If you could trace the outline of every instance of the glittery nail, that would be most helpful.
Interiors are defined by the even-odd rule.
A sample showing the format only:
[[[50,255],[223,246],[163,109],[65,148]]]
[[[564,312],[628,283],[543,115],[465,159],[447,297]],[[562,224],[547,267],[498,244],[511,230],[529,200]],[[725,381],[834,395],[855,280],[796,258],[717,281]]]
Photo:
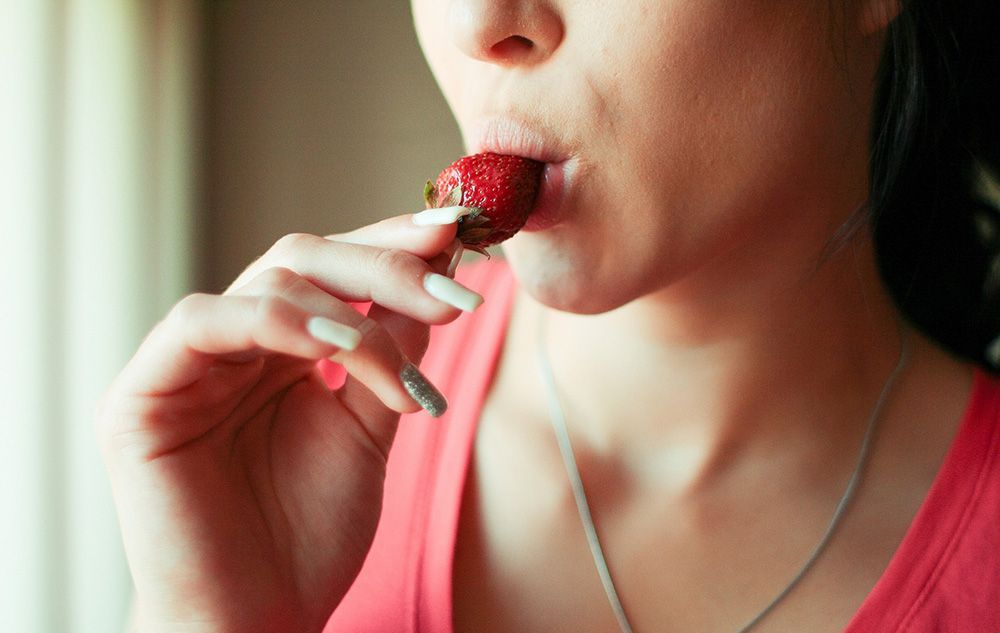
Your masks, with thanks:
[[[403,386],[412,398],[433,417],[439,417],[445,413],[448,405],[446,399],[412,363],[406,363],[401,371],[400,376]]]

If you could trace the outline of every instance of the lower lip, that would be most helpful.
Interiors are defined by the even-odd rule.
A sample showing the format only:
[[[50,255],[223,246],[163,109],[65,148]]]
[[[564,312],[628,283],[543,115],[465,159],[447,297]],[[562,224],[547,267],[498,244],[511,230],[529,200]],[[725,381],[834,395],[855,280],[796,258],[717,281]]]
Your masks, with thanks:
[[[561,214],[565,187],[567,160],[559,163],[547,163],[543,171],[542,182],[535,205],[522,230],[528,232],[533,232],[547,229],[559,223],[562,219]]]

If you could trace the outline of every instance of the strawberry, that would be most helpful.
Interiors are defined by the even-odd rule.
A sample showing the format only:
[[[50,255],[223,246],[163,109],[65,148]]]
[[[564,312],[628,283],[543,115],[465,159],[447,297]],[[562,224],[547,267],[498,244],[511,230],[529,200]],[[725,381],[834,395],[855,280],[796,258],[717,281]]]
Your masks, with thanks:
[[[424,197],[428,208],[434,208],[460,205],[474,208],[472,212],[458,221],[458,237],[467,248],[485,254],[485,248],[508,239],[523,227],[534,205],[540,186],[544,163],[523,157],[491,153],[482,153],[461,158],[443,170],[433,184],[428,180],[424,190]]]

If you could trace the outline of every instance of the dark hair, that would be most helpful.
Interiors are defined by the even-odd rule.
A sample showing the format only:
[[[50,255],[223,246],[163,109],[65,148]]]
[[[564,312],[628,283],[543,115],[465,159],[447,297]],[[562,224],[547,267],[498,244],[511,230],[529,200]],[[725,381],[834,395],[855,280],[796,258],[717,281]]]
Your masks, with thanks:
[[[956,354],[993,369],[997,368],[1000,347],[989,349],[1000,333],[1000,201],[987,195],[985,182],[1000,175],[1000,101],[997,96],[1000,79],[1000,0],[903,0],[901,12],[888,28],[876,89],[871,145],[869,208],[881,272],[900,310],[910,322]]]

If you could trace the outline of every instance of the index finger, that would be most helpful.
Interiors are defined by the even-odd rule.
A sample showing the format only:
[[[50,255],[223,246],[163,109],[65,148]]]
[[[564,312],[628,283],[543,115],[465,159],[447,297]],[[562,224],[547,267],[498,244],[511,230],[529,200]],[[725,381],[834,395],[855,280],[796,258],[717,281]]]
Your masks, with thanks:
[[[451,207],[442,209],[433,209],[433,213],[407,214],[388,218],[345,233],[324,236],[327,240],[388,249],[403,250],[424,259],[429,259],[439,254],[454,241],[457,231],[457,220],[471,211],[466,207]]]

